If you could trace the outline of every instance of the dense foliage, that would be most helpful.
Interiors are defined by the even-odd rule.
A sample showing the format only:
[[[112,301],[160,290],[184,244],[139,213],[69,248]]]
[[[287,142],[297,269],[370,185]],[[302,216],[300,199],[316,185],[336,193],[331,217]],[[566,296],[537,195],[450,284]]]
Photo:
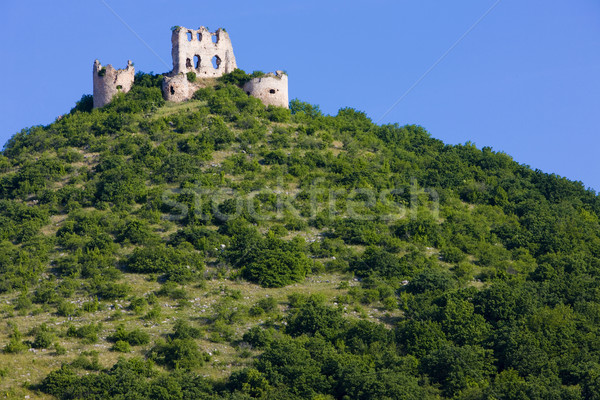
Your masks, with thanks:
[[[252,307],[232,306],[242,295],[224,290],[211,318],[177,322],[172,333],[154,340],[143,329],[120,326],[106,339],[125,357],[107,369],[85,355],[45,376],[38,389],[61,399],[213,399],[271,398],[276,399],[596,399],[600,390],[600,197],[581,184],[519,164],[507,155],[471,145],[446,145],[418,126],[376,125],[362,112],[343,107],[335,116],[324,115],[318,107],[293,99],[289,109],[268,107],[238,87],[253,76],[238,70],[196,93],[193,100],[182,105],[165,104],[160,91],[161,76],[138,74],[133,89],[94,111],[85,95],[71,112],[50,125],[27,128],[11,138],[0,156],[0,293],[15,298],[6,316],[46,311],[67,318],[93,312],[116,301],[129,301],[129,310],[151,324],[161,324],[161,298],[176,300],[182,309],[189,306],[185,287],[203,287],[206,279],[246,280],[268,288],[290,287],[321,271],[357,277],[339,297],[290,295],[285,305],[264,299]],[[68,327],[64,333],[44,325],[30,331],[31,342],[12,324],[4,352],[14,354],[32,348],[61,350],[56,338],[92,343],[99,342],[100,322]],[[199,343],[206,335],[211,342],[250,346],[254,359],[221,379],[203,377],[202,370],[212,358]],[[159,292],[136,298],[124,274],[139,274],[161,285]],[[350,316],[346,309],[365,306],[378,308],[395,316],[374,321],[366,315]],[[77,296],[94,299],[78,307],[70,300]],[[126,355],[147,344],[142,357]]]

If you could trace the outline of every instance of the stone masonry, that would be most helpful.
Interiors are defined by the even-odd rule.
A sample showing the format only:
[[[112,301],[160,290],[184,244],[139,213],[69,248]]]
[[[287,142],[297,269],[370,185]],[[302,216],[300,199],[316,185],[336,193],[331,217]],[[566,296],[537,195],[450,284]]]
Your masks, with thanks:
[[[276,73],[269,73],[261,77],[255,78],[246,83],[243,87],[243,90],[248,94],[261,100],[266,106],[271,105],[280,107],[289,108],[288,87],[288,76],[282,71],[276,71]]]
[[[212,34],[206,27],[201,27],[197,30],[194,30],[181,27],[176,27],[172,33],[172,48],[173,68],[172,75],[194,71],[198,77],[218,77],[231,72],[237,68],[236,62],[230,38],[227,32],[221,28]]]
[[[134,82],[135,70],[130,59],[126,68],[117,70],[110,64],[103,67],[97,59],[93,67],[93,108],[101,107],[109,103],[116,94],[120,92],[126,93],[130,90]]]
[[[180,102],[190,100],[195,92],[209,82],[206,78],[215,78],[234,71],[237,66],[231,41],[227,32],[221,28],[214,32],[210,32],[206,27],[201,27],[197,30],[180,27],[175,27],[172,32],[172,48],[173,70],[165,76],[162,85],[163,96],[167,101]],[[135,73],[133,66],[130,60],[126,69],[116,70],[110,65],[103,67],[97,59],[94,64],[93,85],[94,108],[107,105],[118,92],[129,92],[133,84]],[[251,80],[244,85],[244,90],[247,94],[260,99],[266,106],[270,105],[288,108],[288,76],[280,70]],[[188,73],[193,73],[197,76],[194,82],[189,82]]]

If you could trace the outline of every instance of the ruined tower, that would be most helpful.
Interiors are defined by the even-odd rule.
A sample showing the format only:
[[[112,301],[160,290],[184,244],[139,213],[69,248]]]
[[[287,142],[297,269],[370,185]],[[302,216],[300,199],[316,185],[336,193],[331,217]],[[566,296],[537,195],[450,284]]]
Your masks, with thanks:
[[[117,70],[110,64],[103,67],[98,60],[95,60],[93,67],[93,108],[101,107],[109,103],[116,94],[120,92],[126,93],[130,90],[133,84],[135,75],[135,70],[130,59],[126,68]]]
[[[235,70],[237,66],[230,38],[227,32],[221,28],[212,34],[205,26],[195,30],[177,26],[172,33],[172,47],[173,69],[171,73],[164,78],[162,87],[164,98],[169,101],[179,102],[189,100],[202,85],[199,81],[193,82],[186,76],[189,72],[195,73],[198,78],[209,78],[218,77]]]
[[[271,105],[280,107],[289,108],[288,87],[288,76],[282,71],[276,71],[276,73],[269,73],[261,77],[255,78],[249,81],[243,86],[243,90],[248,94],[261,100],[266,106]]]
[[[176,27],[172,33],[172,47],[173,69],[172,74],[186,73],[192,71],[196,73],[198,77],[218,77],[224,74],[229,73],[237,68],[232,46],[228,33],[222,27],[212,34],[206,27],[201,27],[197,30],[194,30],[181,27]]]

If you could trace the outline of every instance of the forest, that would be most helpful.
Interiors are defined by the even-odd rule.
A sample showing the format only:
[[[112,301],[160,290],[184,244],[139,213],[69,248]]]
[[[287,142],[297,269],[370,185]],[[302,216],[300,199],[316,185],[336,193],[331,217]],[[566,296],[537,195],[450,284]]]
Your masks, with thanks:
[[[469,143],[448,146],[418,125],[377,125],[362,111],[342,107],[336,115],[326,115],[315,105],[292,99],[289,109],[265,106],[239,88],[253,75],[238,70],[208,82],[188,103],[165,103],[161,93],[162,75],[138,73],[132,91],[118,95],[107,106],[92,110],[92,96],[84,95],[71,111],[50,124],[23,129],[9,140],[0,155],[0,398],[63,399],[330,399],[600,399],[600,196],[582,184],[520,164],[504,153]]]

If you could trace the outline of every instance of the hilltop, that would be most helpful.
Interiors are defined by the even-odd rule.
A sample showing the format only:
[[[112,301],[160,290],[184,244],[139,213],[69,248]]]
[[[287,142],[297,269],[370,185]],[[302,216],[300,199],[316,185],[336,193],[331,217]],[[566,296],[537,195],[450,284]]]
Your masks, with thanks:
[[[516,163],[509,155],[473,145],[446,145],[419,126],[375,125],[363,112],[344,107],[334,116],[324,115],[317,106],[292,99],[289,108],[266,106],[240,88],[254,76],[239,70],[211,80],[186,103],[165,103],[161,91],[163,76],[138,73],[129,93],[118,93],[105,107],[93,109],[92,96],[84,96],[70,112],[50,125],[27,128],[10,139],[0,156],[0,311],[3,322],[0,332],[0,391],[6,398],[114,399],[264,398],[287,399],[472,399],[531,398],[592,399],[599,391],[600,196],[581,184]]]

